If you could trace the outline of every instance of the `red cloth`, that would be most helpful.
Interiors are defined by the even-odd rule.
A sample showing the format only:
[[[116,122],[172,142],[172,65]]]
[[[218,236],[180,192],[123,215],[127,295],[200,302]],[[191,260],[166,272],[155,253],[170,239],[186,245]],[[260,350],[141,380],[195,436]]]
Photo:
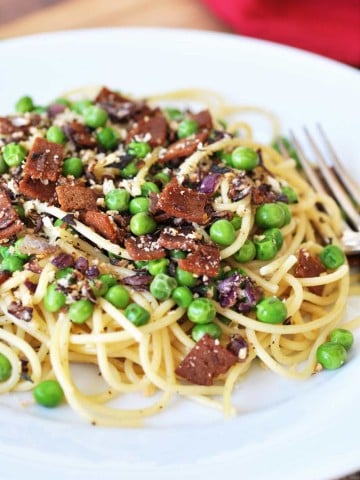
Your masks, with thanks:
[[[354,66],[360,66],[360,0],[203,0],[211,9],[237,32],[243,35],[274,41],[314,52]]]

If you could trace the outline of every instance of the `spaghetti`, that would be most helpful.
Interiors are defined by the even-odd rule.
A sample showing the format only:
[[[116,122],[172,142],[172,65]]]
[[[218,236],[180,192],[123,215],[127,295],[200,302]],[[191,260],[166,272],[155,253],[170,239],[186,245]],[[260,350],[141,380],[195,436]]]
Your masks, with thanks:
[[[182,91],[150,98],[145,103],[106,89],[74,91],[42,111],[29,107],[26,113],[0,118],[1,192],[0,352],[10,363],[8,378],[0,382],[0,392],[31,390],[46,379],[57,379],[70,407],[92,424],[127,427],[140,425],[144,417],[158,413],[171,404],[175,394],[233,415],[232,390],[257,358],[274,373],[290,378],[306,379],[318,369],[316,353],[343,316],[350,285],[347,262],[330,269],[319,260],[324,249],[319,239],[325,235],[334,246],[342,227],[338,208],[331,198],[314,192],[302,176],[294,158],[283,158],[276,149],[254,141],[250,125],[238,119],[244,113],[259,113],[269,120],[275,135],[280,130],[273,115],[260,109],[229,107],[219,95],[204,91]],[[105,383],[105,390],[95,395],[84,395],[76,385],[70,369],[72,363],[95,365]],[[106,404],[114,398],[133,392],[151,396],[160,390],[152,405],[141,409],[116,409]],[[185,101],[204,103],[208,109],[195,113],[190,109],[158,107]],[[355,319],[348,327],[355,328],[360,322]],[[222,119],[235,120],[227,127]]]

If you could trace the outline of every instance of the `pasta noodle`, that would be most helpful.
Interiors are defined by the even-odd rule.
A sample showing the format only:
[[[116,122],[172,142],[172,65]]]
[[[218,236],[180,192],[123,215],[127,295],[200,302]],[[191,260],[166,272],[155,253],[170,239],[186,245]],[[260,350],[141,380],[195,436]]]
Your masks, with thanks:
[[[52,105],[43,113],[24,113],[19,124],[11,117],[0,118],[0,150],[8,164],[3,167],[0,188],[1,221],[0,234],[2,261],[0,275],[0,354],[9,361],[9,377],[0,381],[0,392],[29,391],[45,380],[56,379],[72,409],[91,424],[125,427],[141,426],[144,418],[162,411],[178,396],[224,412],[228,416],[236,413],[232,392],[258,359],[275,374],[302,381],[320,369],[315,352],[342,320],[350,290],[349,265],[345,262],[336,269],[325,268],[318,259],[323,249],[322,236],[337,246],[341,223],[340,213],[332,198],[314,192],[298,170],[295,159],[282,157],[275,148],[258,143],[250,125],[241,118],[244,113],[258,114],[269,121],[274,135],[279,133],[279,123],[273,114],[259,108],[229,106],[220,95],[208,91],[186,90],[149,97],[146,104],[110,91],[89,88],[67,93],[61,105]],[[183,373],[189,355],[202,341],[195,332],[203,330],[213,349],[234,358],[231,366],[213,375],[211,383],[188,379]],[[105,388],[97,394],[86,395],[78,387],[71,370],[72,363],[91,365],[100,373]],[[80,170],[65,171],[64,163],[57,165],[56,179],[45,171],[50,149],[62,148],[64,159],[80,158]],[[214,315],[201,322],[191,316],[189,303],[185,304],[173,292],[180,285],[193,302],[203,298]],[[153,398],[151,406],[124,410],[108,404],[111,400],[134,392]],[[257,310],[261,300],[276,297],[287,314],[284,318],[264,322]],[[258,218],[261,206],[277,205],[285,217],[279,224],[263,226]],[[240,146],[256,162],[252,167],[236,168],[230,159]],[[219,221],[230,231],[231,240],[217,241],[212,226]],[[95,105],[92,115],[106,114],[105,122],[99,122],[79,107],[86,97]],[[116,208],[107,199],[114,190],[121,190],[127,206]],[[133,226],[134,217],[156,220],[156,227],[147,231],[143,224]],[[36,140],[40,138],[58,145],[38,154]],[[11,159],[9,143],[24,152],[21,164]],[[157,293],[154,282],[159,273],[166,276],[164,291]],[[242,261],[238,251],[251,243],[254,254]],[[80,302],[90,309],[88,315],[71,311]],[[201,104],[212,113],[193,114],[193,105]],[[178,190],[184,196],[182,204],[168,202]],[[121,300],[107,294],[116,285],[121,287]],[[140,198],[146,208],[129,206],[129,199]],[[32,164],[40,155],[45,169],[40,173]],[[48,134],[54,125],[64,135],[57,138]],[[129,304],[142,313],[141,321],[130,312]],[[359,318],[347,323],[346,329],[358,328]],[[67,189],[82,188],[69,200]],[[47,189],[53,188],[57,196],[45,199]],[[261,253],[266,240],[273,253]],[[313,272],[306,270],[312,261],[317,266]],[[167,244],[184,241],[184,248]],[[8,236],[3,232],[20,223]],[[201,257],[204,247],[211,257]],[[183,137],[180,128],[191,128]],[[203,365],[194,365],[198,375]],[[225,130],[223,120],[232,121]],[[179,279],[185,270],[187,281]],[[74,201],[81,207],[68,206]],[[82,206],[86,199],[92,206]],[[321,203],[327,210],[317,208]]]

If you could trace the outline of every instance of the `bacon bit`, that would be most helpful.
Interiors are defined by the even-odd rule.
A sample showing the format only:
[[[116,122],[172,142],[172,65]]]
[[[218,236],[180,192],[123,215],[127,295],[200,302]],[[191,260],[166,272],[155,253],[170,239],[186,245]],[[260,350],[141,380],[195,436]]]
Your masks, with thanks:
[[[177,180],[173,179],[170,183],[168,183],[159,195],[158,207],[171,216],[184,219],[190,222],[195,222],[201,224],[206,223],[207,219],[207,215],[205,211],[205,207],[207,202],[207,195],[195,191],[191,189],[178,184]]]
[[[8,308],[8,312],[13,315],[17,318],[23,320],[29,323],[32,319],[33,308],[31,307],[27,307],[23,306],[20,302],[11,302],[11,303]]]
[[[239,362],[244,362],[247,358],[249,354],[249,346],[247,341],[242,336],[237,334],[232,336],[230,341],[226,347],[230,352],[236,356],[237,356]]]
[[[197,275],[206,275],[210,277],[215,277],[218,275],[220,266],[220,253],[219,249],[215,246],[209,245],[204,245],[200,244],[195,251],[191,253],[184,259],[179,259],[179,267],[184,270],[188,271]]]
[[[151,147],[155,147],[159,146],[164,145],[166,139],[167,133],[167,122],[165,118],[162,114],[156,113],[156,116],[144,116],[140,121],[136,123],[128,133],[126,143],[131,142],[136,135],[143,136],[149,134],[150,138],[148,142]]]
[[[133,260],[138,260],[143,261],[162,258],[166,255],[165,251],[159,244],[157,239],[151,235],[142,235],[135,238],[133,237],[129,237],[125,239],[125,247],[128,252],[130,256]]]
[[[37,284],[33,282],[32,283],[29,279],[25,279],[24,283],[25,287],[29,290],[30,293],[35,293],[37,286]]]
[[[8,240],[14,235],[22,229],[23,224],[19,218],[17,212],[13,207],[11,203],[10,199],[6,191],[2,188],[0,188],[0,240]]]
[[[232,201],[236,201],[240,200],[244,198],[251,193],[252,189],[253,188],[245,174],[240,174],[233,179],[230,185],[228,196]]]
[[[196,247],[196,241],[198,238],[192,226],[176,227],[168,226],[163,229],[160,235],[159,240],[159,245],[164,248],[172,250],[176,249],[187,250],[194,250]]]
[[[199,127],[199,129],[203,129],[204,128],[210,130],[212,129],[213,125],[212,118],[210,113],[209,110],[203,110],[195,114],[190,114],[189,116],[191,119],[196,121]]]
[[[28,155],[24,168],[25,175],[37,180],[55,182],[60,177],[64,151],[62,146],[53,142],[49,142],[43,138],[37,137]]]
[[[51,262],[51,263],[59,269],[67,268],[69,267],[73,267],[74,265],[74,259],[72,255],[64,253],[60,253],[60,254],[53,258]]]
[[[234,354],[227,349],[221,346],[218,342],[206,334],[200,339],[189,353],[178,366],[175,371],[176,374],[194,384],[209,386],[212,385],[214,380],[218,375],[226,373],[232,365],[236,363],[238,359]]]
[[[66,211],[93,210],[97,210],[97,197],[94,191],[88,187],[78,184],[65,183],[64,185],[60,185],[56,187],[56,191],[59,203],[62,209]]]
[[[0,285],[2,285],[7,279],[11,277],[11,274],[9,272],[0,270]]]
[[[295,267],[295,271],[294,275],[299,278],[318,277],[322,273],[326,271],[326,269],[318,259],[310,254],[306,249],[303,248],[299,250],[297,263]],[[324,286],[320,285],[318,286],[312,286],[307,288],[312,292],[317,295],[322,295],[323,290]]]
[[[207,138],[209,134],[209,130],[204,130],[193,136],[187,138],[181,139],[170,145],[164,155],[159,158],[159,162],[165,162],[176,159],[181,158],[187,157],[194,153],[197,149],[199,144],[204,142]]]
[[[84,125],[75,121],[68,124],[64,126],[64,131],[67,137],[73,142],[76,147],[80,148],[94,148],[97,146],[97,142],[93,136],[89,128]]]
[[[81,215],[81,220],[88,226],[94,229],[96,233],[106,238],[115,244],[119,240],[120,232],[116,225],[113,221],[111,217],[102,212],[92,211],[88,211]]]
[[[138,272],[137,274],[123,278],[122,281],[123,284],[131,286],[133,289],[141,291],[142,290],[147,290],[148,285],[150,284],[153,278],[151,275],[146,272]]]
[[[29,176],[25,176],[19,185],[19,189],[20,193],[29,198],[36,199],[49,203],[53,203],[55,199],[55,182],[42,183],[41,180],[34,180]]]
[[[253,186],[251,191],[252,199],[252,203],[255,205],[260,205],[266,203],[272,203],[276,201],[277,199],[277,194],[271,189],[271,185],[267,184],[262,184],[258,186]]]
[[[40,274],[41,273],[43,269],[39,263],[37,259],[33,258],[35,259],[31,259],[26,265],[25,268],[30,271],[36,274]]]
[[[6,117],[0,117],[0,134],[8,135],[13,133],[20,129],[19,128],[15,126],[12,122],[10,118]]]
[[[133,116],[137,113],[145,111],[150,111],[149,107],[144,104],[144,102],[136,102],[129,99],[105,87],[103,87],[94,101],[107,111],[112,120],[118,121],[122,121],[127,119]]]

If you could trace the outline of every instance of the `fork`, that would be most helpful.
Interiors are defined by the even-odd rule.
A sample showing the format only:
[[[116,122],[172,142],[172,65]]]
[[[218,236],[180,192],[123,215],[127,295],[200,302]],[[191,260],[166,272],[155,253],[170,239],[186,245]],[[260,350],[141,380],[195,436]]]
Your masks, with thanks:
[[[347,255],[355,255],[360,253],[360,215],[358,210],[360,203],[360,190],[358,186],[346,171],[322,127],[318,123],[317,127],[318,133],[322,141],[325,145],[331,162],[330,166],[313,136],[305,126],[304,131],[307,140],[317,159],[317,165],[321,173],[321,177],[313,164],[309,161],[301,144],[297,136],[291,130],[290,135],[290,140],[299,157],[305,176],[316,192],[321,193],[329,193],[336,201],[346,216],[344,220],[342,235],[339,239]],[[288,156],[288,151],[283,142],[279,142],[281,151]],[[328,191],[323,186],[325,181]],[[341,184],[340,182],[337,177],[341,178]]]

